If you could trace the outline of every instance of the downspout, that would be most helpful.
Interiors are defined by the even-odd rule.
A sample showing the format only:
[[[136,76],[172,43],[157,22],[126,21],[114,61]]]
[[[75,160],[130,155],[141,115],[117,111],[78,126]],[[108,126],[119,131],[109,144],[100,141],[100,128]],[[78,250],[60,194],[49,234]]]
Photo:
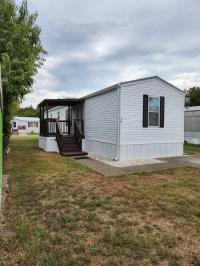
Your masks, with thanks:
[[[117,89],[118,99],[117,112],[118,110],[117,115],[118,119],[117,126],[117,157],[113,159],[116,161],[118,161],[120,158],[120,131],[121,115],[121,85],[118,85]]]

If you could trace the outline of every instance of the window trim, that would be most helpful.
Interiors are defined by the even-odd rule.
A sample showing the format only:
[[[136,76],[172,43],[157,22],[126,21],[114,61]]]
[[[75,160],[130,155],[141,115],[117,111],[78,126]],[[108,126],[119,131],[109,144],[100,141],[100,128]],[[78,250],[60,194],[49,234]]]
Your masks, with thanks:
[[[153,128],[160,128],[160,97],[158,96],[152,96],[152,95],[148,97],[148,127]],[[149,110],[150,102],[150,98],[155,98],[159,100],[159,111],[158,112],[152,111]],[[158,113],[158,125],[154,126],[150,125],[149,113]]]
[[[28,128],[38,128],[39,124],[37,121],[28,121]],[[33,127],[33,125],[34,125],[34,126]],[[37,125],[37,126],[36,127],[36,125]]]

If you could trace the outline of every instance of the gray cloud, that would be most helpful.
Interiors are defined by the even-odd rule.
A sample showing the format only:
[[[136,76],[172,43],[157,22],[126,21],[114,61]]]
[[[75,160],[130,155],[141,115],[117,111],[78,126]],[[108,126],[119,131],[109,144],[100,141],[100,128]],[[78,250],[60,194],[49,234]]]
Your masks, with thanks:
[[[200,84],[199,76],[200,72],[200,19],[199,14],[200,4],[199,0],[184,0],[180,1],[164,0],[145,0],[141,1],[131,0],[103,0],[99,1],[87,0],[83,1],[77,0],[62,0],[58,2],[51,0],[29,0],[29,8],[33,11],[37,10],[39,14],[38,22],[42,28],[42,39],[44,46],[48,53],[45,64],[36,77],[33,94],[27,97],[22,105],[36,104],[45,97],[79,96],[117,82],[151,75],[159,75],[183,89],[187,87]]]

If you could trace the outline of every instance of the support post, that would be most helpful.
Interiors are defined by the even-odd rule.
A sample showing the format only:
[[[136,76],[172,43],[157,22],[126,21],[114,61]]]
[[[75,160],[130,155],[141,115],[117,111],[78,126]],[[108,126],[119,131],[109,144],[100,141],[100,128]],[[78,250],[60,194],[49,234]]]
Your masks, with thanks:
[[[39,107],[39,117],[41,121],[41,107]]]
[[[49,127],[48,114],[48,104],[46,107],[46,114],[47,128],[47,134],[49,137]]]
[[[41,135],[41,107],[39,107],[39,112],[40,124],[40,137]]]
[[[44,109],[45,107],[43,105],[42,112],[42,117],[44,121]]]
[[[71,106],[68,105],[68,135],[70,135],[71,119]]]

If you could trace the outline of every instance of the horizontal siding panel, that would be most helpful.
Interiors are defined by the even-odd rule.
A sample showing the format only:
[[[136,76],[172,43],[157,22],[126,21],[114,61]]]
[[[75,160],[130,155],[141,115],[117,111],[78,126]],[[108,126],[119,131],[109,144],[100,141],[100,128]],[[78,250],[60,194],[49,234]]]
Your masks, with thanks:
[[[184,119],[185,119],[184,127],[184,131],[187,132],[200,132],[200,111],[185,111],[185,115]]]
[[[120,127],[121,131],[120,138],[120,144],[123,145],[135,143],[143,143],[166,142],[183,142],[184,136],[184,95],[180,92],[172,87],[158,80],[154,79],[127,86],[123,86],[121,90],[121,122]],[[164,128],[157,127],[153,128],[154,127],[143,128],[143,97],[144,93],[150,96],[160,97],[161,96],[165,97],[165,115]]]
[[[85,139],[91,139],[101,141],[103,142],[117,144],[117,133],[118,111],[118,98],[117,89],[113,89],[115,90],[109,91],[104,93],[85,100],[84,109],[85,134]]]
[[[58,111],[60,114],[60,120],[66,120],[66,110],[68,110],[68,107],[66,106],[61,106],[57,108],[54,110],[53,108],[51,111],[51,108],[48,112],[48,117],[51,118],[51,117],[55,119],[59,118],[58,117]],[[45,113],[45,118],[46,116],[46,111]]]

